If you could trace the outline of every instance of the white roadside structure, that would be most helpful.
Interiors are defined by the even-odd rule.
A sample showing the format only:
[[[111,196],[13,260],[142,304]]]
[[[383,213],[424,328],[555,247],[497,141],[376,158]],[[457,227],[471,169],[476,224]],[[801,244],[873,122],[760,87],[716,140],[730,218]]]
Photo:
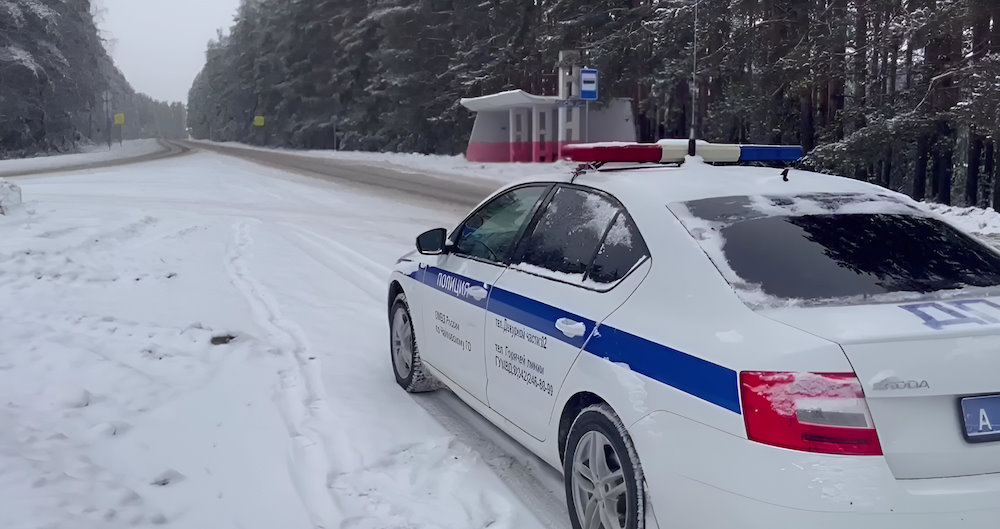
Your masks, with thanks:
[[[460,99],[460,104],[477,114],[466,152],[466,158],[471,162],[554,162],[562,159],[562,147],[575,143],[617,141],[635,142],[637,137],[632,101],[628,99],[612,99],[606,104],[597,101],[589,102],[581,99],[581,67],[570,65],[572,60],[579,60],[578,54],[561,51],[557,95],[534,95],[518,89],[480,96]]]

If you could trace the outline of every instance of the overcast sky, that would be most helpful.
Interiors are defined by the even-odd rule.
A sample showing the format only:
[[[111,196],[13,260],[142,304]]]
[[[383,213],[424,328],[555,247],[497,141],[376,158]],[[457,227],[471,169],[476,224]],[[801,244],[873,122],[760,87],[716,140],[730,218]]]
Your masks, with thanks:
[[[93,0],[94,5],[103,5],[106,10],[100,24],[106,38],[113,39],[112,51],[115,62],[135,89],[159,100],[186,102],[188,91],[194,78],[204,65],[206,45],[209,40],[215,37],[217,28],[224,28],[228,31],[240,0]]]

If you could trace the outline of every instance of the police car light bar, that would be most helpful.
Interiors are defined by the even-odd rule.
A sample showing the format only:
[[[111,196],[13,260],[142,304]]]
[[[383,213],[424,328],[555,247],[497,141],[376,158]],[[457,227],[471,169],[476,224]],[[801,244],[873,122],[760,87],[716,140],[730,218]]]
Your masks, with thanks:
[[[591,143],[566,145],[562,149],[562,156],[570,161],[585,162],[627,162],[640,163],[647,162],[670,163],[684,163],[688,150],[688,140],[662,140],[657,143],[648,144],[636,143]],[[793,162],[802,157],[803,153],[801,146],[760,145],[716,144],[699,141],[696,145],[696,154],[708,163],[769,162]]]

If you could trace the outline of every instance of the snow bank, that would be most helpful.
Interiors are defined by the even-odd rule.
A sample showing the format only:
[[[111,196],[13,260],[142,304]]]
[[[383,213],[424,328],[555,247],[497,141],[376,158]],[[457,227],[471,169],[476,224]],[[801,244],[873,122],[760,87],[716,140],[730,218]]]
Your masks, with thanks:
[[[930,203],[920,203],[924,208],[943,217],[957,227],[965,231],[981,235],[1000,235],[1000,214],[991,208],[964,207],[948,206]]]
[[[21,205],[22,197],[20,187],[1,178],[0,179],[0,215],[5,215]]]
[[[154,153],[163,149],[157,140],[153,139],[127,140],[122,146],[115,142],[110,150],[106,145],[97,145],[87,148],[81,153],[6,160],[0,160],[0,177],[36,171],[53,171],[64,168],[87,164],[135,157]]]

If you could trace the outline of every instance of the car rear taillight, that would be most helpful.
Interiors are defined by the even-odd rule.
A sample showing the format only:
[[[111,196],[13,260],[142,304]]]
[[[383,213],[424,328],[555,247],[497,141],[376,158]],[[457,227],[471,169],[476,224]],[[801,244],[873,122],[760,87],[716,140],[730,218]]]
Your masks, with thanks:
[[[765,444],[810,452],[850,455],[882,455],[882,449],[858,378],[852,373],[804,373],[744,371],[740,373],[742,407],[749,439]]]

